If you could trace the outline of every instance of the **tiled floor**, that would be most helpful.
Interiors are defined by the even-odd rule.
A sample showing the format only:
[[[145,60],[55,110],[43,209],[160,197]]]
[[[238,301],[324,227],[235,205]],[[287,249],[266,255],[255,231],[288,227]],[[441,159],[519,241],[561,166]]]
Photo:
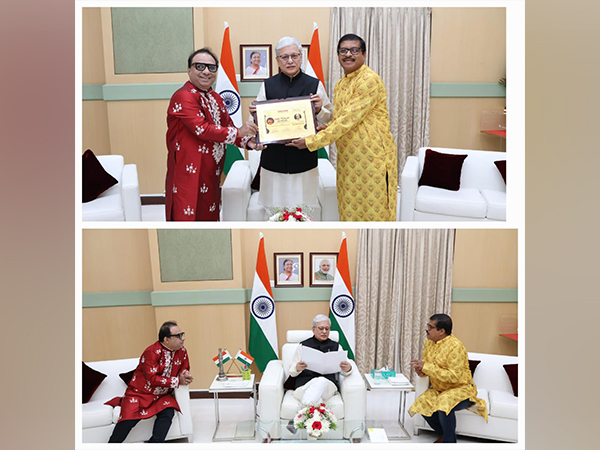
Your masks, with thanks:
[[[235,427],[239,422],[252,419],[253,407],[251,399],[219,399],[221,423],[219,430],[219,437],[233,436]],[[191,399],[191,406],[194,428],[193,443],[211,443],[216,423],[215,418],[214,401],[210,399]],[[399,394],[386,392],[375,392],[367,391],[367,419],[391,421],[398,418],[398,408]],[[404,443],[432,443],[437,437],[433,432],[421,431],[419,436],[413,436],[413,419],[406,413],[405,418],[405,427],[411,436],[412,440],[392,441],[400,445]],[[492,441],[458,436],[458,443],[492,443]],[[406,403],[406,407],[413,403],[414,393],[408,393]],[[241,444],[249,441],[237,441]]]

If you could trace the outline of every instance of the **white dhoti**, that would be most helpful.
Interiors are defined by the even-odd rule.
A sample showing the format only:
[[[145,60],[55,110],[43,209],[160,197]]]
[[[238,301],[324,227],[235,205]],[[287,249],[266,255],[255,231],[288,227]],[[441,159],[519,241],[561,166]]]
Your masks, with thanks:
[[[305,172],[293,174],[288,174],[273,172],[261,167],[260,180],[260,189],[258,203],[266,208],[275,207],[279,208],[286,207],[292,208],[300,205],[314,206],[318,205],[317,193],[319,182],[319,177],[318,168],[314,168]]]
[[[318,377],[312,379],[302,386],[296,389],[293,394],[293,397],[304,404],[317,404],[329,400],[337,391],[336,385],[325,377]]]

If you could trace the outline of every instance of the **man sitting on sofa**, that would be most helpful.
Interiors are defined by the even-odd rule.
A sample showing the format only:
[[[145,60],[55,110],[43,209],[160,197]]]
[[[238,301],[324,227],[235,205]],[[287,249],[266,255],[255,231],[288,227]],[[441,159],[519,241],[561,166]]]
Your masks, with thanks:
[[[482,416],[487,422],[487,410],[485,400],[477,398],[477,390],[470,371],[467,351],[461,341],[452,334],[452,321],[449,315],[443,314],[434,314],[430,319],[426,327],[427,340],[424,346],[423,355],[423,360],[411,360],[410,365],[420,377],[429,376],[431,387],[417,398],[408,411],[411,417],[416,413],[420,413],[439,437],[434,443],[456,443],[456,421],[455,412],[462,409],[467,409]]]
[[[293,357],[288,371],[291,377],[295,377],[295,390],[293,396],[304,404],[313,404],[326,401],[334,395],[338,390],[339,386],[337,378],[337,373],[329,374],[321,374],[308,369],[306,363],[301,360],[303,346],[309,347],[320,351],[324,353],[334,351],[341,351],[342,347],[336,342],[329,339],[331,324],[330,320],[326,315],[318,314],[313,320],[312,325],[313,337],[307,339],[301,342],[296,351]],[[352,371],[352,367],[348,361],[342,361],[340,364],[340,373],[344,376],[350,375]]]
[[[156,416],[153,428],[153,433],[148,442],[164,442],[172,422],[175,410],[180,411],[178,403],[172,394],[174,388],[187,385],[194,381],[189,369],[189,359],[184,345],[185,335],[174,321],[168,321],[163,324],[159,330],[158,341],[146,348],[126,390],[124,397],[116,397],[106,403],[114,407],[121,405],[121,414],[108,443],[120,443],[124,441],[131,430],[140,420]]]

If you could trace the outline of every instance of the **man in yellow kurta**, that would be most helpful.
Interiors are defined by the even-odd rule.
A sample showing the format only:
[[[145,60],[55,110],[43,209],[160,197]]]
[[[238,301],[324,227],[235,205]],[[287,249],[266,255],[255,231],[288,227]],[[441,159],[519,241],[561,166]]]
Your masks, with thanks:
[[[419,412],[438,435],[436,443],[456,442],[456,421],[455,412],[462,409],[467,409],[481,416],[488,422],[487,408],[485,400],[477,398],[477,389],[473,381],[469,365],[468,355],[462,342],[452,334],[452,320],[447,314],[434,314],[430,319],[426,328],[427,340],[424,347],[423,360],[413,360],[409,363],[420,377],[428,376],[432,386],[417,398],[408,411],[411,416]]]
[[[346,34],[338,42],[338,59],[346,75],[337,82],[334,91],[334,115],[327,127],[314,135],[292,141],[290,145],[315,151],[336,141],[337,151],[337,192],[340,221],[396,221],[397,177],[397,159],[396,146],[391,133],[387,105],[387,93],[381,78],[365,64],[366,56],[366,45],[363,39],[354,34]]]

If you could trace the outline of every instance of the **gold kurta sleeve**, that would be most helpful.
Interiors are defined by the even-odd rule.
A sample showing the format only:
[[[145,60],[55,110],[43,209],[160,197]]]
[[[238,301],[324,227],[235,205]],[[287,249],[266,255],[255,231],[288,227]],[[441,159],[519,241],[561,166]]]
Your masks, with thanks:
[[[487,422],[487,406],[485,400],[477,398],[477,387],[473,382],[468,360],[468,355],[462,342],[452,334],[437,342],[427,340],[423,352],[423,373],[429,376],[431,387],[417,398],[408,410],[411,416],[417,413],[430,417],[435,411],[444,411],[447,415],[461,401],[468,399],[474,403],[469,410],[484,417]]]

